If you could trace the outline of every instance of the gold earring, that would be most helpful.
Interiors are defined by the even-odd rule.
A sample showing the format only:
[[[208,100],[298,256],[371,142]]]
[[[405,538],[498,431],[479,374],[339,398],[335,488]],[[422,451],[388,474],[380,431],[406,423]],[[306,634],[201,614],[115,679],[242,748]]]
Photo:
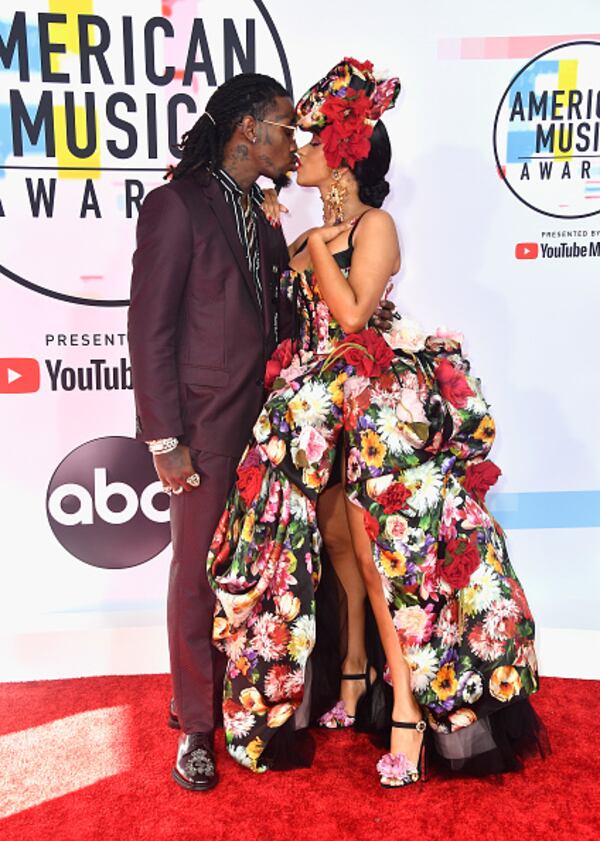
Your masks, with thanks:
[[[344,220],[344,210],[343,206],[347,196],[347,191],[341,182],[342,174],[337,168],[332,171],[333,181],[324,199],[324,221],[329,221],[333,218],[335,224],[341,224]]]

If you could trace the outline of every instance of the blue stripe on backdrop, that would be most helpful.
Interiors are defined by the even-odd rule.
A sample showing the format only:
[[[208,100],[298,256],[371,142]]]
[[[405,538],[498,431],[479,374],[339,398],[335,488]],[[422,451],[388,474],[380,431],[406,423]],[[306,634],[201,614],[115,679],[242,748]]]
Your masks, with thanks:
[[[600,491],[567,491],[559,492],[490,493],[488,500],[490,511],[505,529],[536,529],[600,527]]]

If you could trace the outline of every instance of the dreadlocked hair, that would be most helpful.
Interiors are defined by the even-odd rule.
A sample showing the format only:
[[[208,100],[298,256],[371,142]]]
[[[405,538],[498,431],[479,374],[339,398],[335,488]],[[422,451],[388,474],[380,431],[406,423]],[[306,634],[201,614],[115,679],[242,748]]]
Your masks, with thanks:
[[[247,114],[260,120],[278,97],[287,97],[288,93],[282,85],[274,79],[266,75],[254,73],[242,73],[231,78],[217,88],[206,104],[205,112],[188,132],[184,133],[177,148],[183,153],[178,165],[169,167],[165,178],[178,179],[191,172],[204,167],[219,168],[222,164],[225,146],[233,134],[235,128]]]

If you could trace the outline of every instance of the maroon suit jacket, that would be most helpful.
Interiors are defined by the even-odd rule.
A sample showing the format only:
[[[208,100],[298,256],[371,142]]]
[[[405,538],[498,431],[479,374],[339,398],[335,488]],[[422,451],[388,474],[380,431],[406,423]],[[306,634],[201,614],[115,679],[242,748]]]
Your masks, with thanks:
[[[137,415],[137,436],[143,440],[175,436],[193,448],[238,458],[247,442],[264,398],[263,381],[265,365],[275,346],[273,322],[278,303],[275,294],[280,274],[287,266],[288,254],[281,228],[272,228],[261,212],[257,221],[264,308],[258,306],[254,282],[236,229],[234,217],[215,178],[204,169],[150,191],[141,208],[137,228],[137,248],[134,254],[128,333]],[[286,330],[290,314],[284,312],[282,328]]]

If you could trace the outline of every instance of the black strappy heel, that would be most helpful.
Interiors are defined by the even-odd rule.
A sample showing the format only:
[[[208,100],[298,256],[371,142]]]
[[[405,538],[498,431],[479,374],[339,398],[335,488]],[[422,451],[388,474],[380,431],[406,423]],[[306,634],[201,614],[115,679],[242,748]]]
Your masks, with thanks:
[[[348,715],[346,711],[344,701],[339,700],[332,709],[321,716],[318,721],[319,726],[331,729],[345,729],[354,726],[356,718],[356,714],[353,716]],[[371,668],[368,663],[366,673],[356,674],[341,674],[341,680],[361,680],[365,681],[366,689],[365,693],[357,700],[357,708],[360,701],[369,693],[371,686],[370,672]]]
[[[419,754],[419,758],[416,767],[402,752],[385,754],[379,761],[376,767],[380,777],[380,782],[383,787],[390,788],[403,787],[421,781],[426,782],[426,744],[425,735],[427,727],[426,721],[422,719],[417,722],[399,722],[392,719],[391,723],[392,727],[416,730],[422,734],[422,742]]]

